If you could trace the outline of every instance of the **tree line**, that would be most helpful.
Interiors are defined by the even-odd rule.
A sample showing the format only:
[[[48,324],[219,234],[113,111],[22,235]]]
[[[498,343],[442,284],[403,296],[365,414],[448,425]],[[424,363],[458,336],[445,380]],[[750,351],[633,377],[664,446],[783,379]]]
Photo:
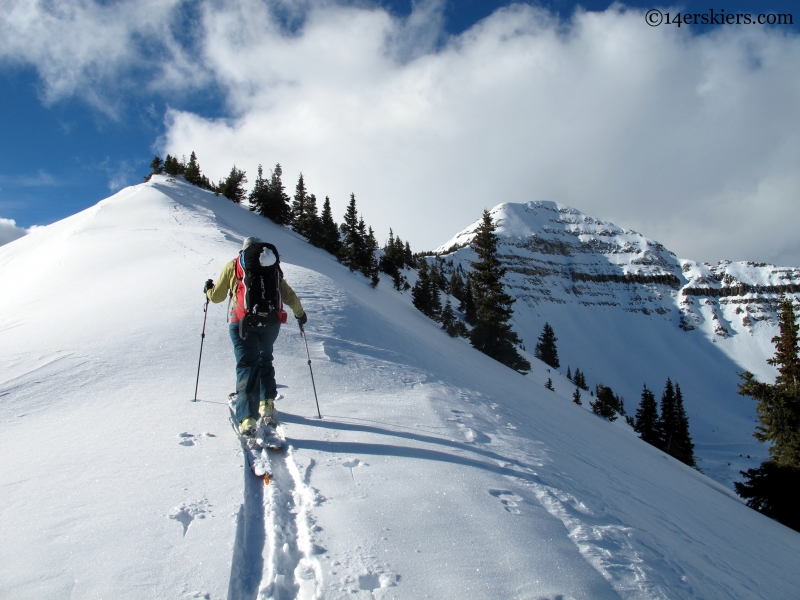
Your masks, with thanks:
[[[390,228],[389,239],[379,259],[376,255],[379,247],[373,230],[357,212],[355,195],[352,194],[341,225],[337,225],[332,216],[330,201],[327,195],[319,215],[316,195],[308,192],[301,172],[292,198],[286,193],[280,163],[266,177],[261,164],[252,189],[248,194],[245,186],[247,179],[245,172],[233,166],[228,176],[214,185],[201,171],[196,154],[192,152],[188,161],[167,155],[165,160],[156,155],[150,163],[151,172],[145,179],[154,174],[181,175],[189,183],[223,196],[238,204],[247,199],[251,210],[280,225],[289,226],[312,244],[329,252],[352,271],[359,271],[369,278],[372,286],[378,286],[381,271],[390,277],[395,289],[405,291],[411,289],[405,269],[418,269],[416,281],[411,291],[413,305],[424,314],[442,324],[442,329],[452,337],[461,336],[469,338],[472,346],[502,363],[522,373],[530,371],[530,364],[516,350],[523,345],[510,325],[514,300],[505,291],[501,280],[506,271],[497,257],[497,239],[491,215],[487,210],[471,244],[479,259],[471,263],[472,271],[467,274],[460,268],[452,271],[449,281],[445,276],[442,258],[436,257],[431,265],[425,256],[413,254],[408,242],[403,242]],[[458,309],[464,320],[454,311],[450,301],[450,294],[459,301]],[[441,304],[440,291],[447,293],[445,305]]]
[[[392,275],[397,289],[402,289],[404,280],[397,270],[415,264],[409,244],[400,247],[402,258],[398,259],[398,244],[402,244],[399,237],[392,236],[380,263],[374,253],[379,247],[372,228],[367,226],[357,211],[355,195],[351,194],[350,201],[341,225],[337,225],[333,217],[329,197],[326,196],[320,214],[316,195],[308,192],[303,175],[299,175],[293,198],[288,195],[282,180],[283,173],[280,163],[276,164],[269,176],[265,176],[262,165],[258,166],[257,176],[249,195],[245,186],[248,181],[245,172],[234,165],[227,177],[214,184],[202,173],[195,152],[192,152],[188,161],[175,158],[168,154],[165,160],[156,155],[150,163],[151,172],[145,179],[154,174],[181,175],[187,182],[225,197],[238,204],[247,199],[251,211],[255,212],[279,225],[288,226],[304,237],[313,245],[329,252],[352,271],[359,271],[369,278],[373,286],[378,286],[380,269]]]

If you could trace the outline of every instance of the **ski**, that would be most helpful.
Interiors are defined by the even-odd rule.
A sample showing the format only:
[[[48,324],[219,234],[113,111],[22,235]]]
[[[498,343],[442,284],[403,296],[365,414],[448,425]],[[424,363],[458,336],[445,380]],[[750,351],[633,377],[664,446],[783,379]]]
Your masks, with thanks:
[[[278,451],[283,449],[284,445],[284,441],[276,429],[277,425],[266,421],[265,419],[260,418],[258,422],[258,426],[256,434],[256,442],[262,447],[272,451]]]
[[[238,424],[236,420],[233,406],[229,406],[230,412],[230,416],[229,420],[234,432],[240,440],[246,464],[255,477],[263,480],[265,485],[269,485],[273,476],[269,460],[265,450],[258,442],[254,436],[247,436],[240,433]]]
[[[259,447],[274,451],[282,450],[284,446],[284,440],[277,430],[278,423],[274,420],[268,421],[259,416],[257,423],[257,429],[255,435],[251,438],[241,435],[238,430],[238,425],[236,429],[237,434],[242,438],[254,440]],[[234,415],[234,404],[236,396],[235,392],[229,394],[229,407],[231,411],[231,416],[232,422],[235,422]],[[283,397],[279,393],[278,399]]]
[[[230,421],[232,428],[241,441],[246,464],[255,477],[263,480],[265,485],[269,485],[273,477],[268,451],[278,451],[283,449],[284,441],[277,431],[276,426],[262,418],[258,419],[256,433],[251,436],[241,434],[235,415],[234,403],[236,393],[229,395]]]

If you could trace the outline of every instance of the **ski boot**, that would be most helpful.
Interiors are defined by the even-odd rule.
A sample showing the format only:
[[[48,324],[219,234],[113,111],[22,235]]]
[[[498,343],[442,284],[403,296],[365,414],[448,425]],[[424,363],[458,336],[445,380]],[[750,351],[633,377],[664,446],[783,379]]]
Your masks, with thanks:
[[[241,421],[239,429],[242,436],[252,437],[256,433],[257,427],[257,422],[253,417],[249,416]]]
[[[266,424],[273,426],[277,425],[277,421],[275,420],[274,399],[270,398],[265,400],[261,400],[259,407],[259,414]]]

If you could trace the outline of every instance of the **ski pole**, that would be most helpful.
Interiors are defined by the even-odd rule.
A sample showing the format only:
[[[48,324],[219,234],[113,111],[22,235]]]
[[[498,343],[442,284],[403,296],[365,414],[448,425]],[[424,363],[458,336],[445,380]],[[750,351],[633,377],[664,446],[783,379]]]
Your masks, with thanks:
[[[205,335],[206,324],[207,316],[207,312],[209,301],[207,298],[204,308],[204,318],[203,327],[201,335],[201,342],[200,353],[198,363],[196,383],[195,393],[194,397],[193,402],[197,402],[197,394],[199,383],[200,366],[202,357],[203,346]]]
[[[304,339],[306,350],[307,350],[308,364],[310,371],[312,383],[316,404],[318,411],[318,416],[321,420],[322,418],[319,406],[318,399],[313,376],[313,370],[311,366],[311,362],[310,355],[308,347],[307,340],[304,334],[304,328],[302,324],[299,324],[301,337]]]

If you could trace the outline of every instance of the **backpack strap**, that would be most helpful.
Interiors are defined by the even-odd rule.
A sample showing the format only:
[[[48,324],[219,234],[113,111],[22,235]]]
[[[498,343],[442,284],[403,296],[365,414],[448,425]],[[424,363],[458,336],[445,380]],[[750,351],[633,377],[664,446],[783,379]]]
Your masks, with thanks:
[[[234,260],[233,258],[234,268],[234,276],[236,280],[236,285],[235,289],[231,290],[231,294],[229,297],[229,308],[228,313],[231,314],[230,307],[232,301],[234,305],[234,309],[238,312],[244,312],[245,310],[244,304],[239,304],[239,294],[240,286],[244,286],[244,269],[242,264],[243,260],[243,256],[241,252]],[[240,322],[243,317],[240,317]],[[241,272],[241,277],[239,276]]]

